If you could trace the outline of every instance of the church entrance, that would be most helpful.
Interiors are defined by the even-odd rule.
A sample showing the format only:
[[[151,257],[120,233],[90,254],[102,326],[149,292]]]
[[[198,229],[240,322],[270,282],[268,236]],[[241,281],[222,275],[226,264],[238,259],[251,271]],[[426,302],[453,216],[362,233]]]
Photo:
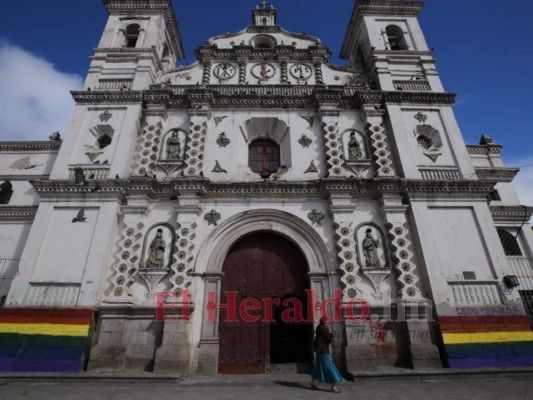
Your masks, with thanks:
[[[309,287],[306,261],[299,249],[287,239],[278,235],[260,232],[244,237],[235,244],[229,252],[223,264],[223,276],[220,299],[220,304],[233,304],[236,311],[233,316],[230,308],[220,308],[219,331],[220,344],[218,373],[262,373],[281,368],[283,365],[295,367],[311,363],[313,326],[307,317],[307,300],[306,291]]]

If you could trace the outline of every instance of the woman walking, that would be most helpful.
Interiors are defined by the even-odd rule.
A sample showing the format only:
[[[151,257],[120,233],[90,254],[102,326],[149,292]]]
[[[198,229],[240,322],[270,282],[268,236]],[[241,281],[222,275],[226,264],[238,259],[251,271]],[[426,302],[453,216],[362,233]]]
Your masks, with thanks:
[[[315,332],[315,338],[313,344],[316,356],[314,369],[311,373],[312,380],[309,383],[308,388],[312,390],[319,390],[315,382],[317,381],[331,384],[331,391],[335,393],[341,393],[340,389],[337,388],[336,383],[341,382],[342,378],[339,372],[333,362],[330,355],[330,344],[332,340],[332,335],[329,330],[327,323],[322,318]]]

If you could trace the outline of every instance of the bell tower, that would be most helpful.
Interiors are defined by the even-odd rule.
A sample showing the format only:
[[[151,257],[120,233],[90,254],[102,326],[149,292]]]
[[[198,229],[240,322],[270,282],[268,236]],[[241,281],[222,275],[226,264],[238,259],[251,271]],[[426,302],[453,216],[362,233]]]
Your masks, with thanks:
[[[157,75],[174,67],[177,60],[184,59],[184,52],[171,0],[155,0],[130,2],[118,0],[103,0],[109,17],[99,44],[94,53],[84,89],[97,90],[139,90],[148,89],[149,85],[155,83]]]
[[[350,66],[365,71],[370,78],[374,81],[376,88],[386,91],[421,91],[444,92],[441,82],[436,69],[433,53],[428,47],[418,20],[418,16],[423,7],[423,1],[387,0],[357,0],[349,24],[341,51],[341,57],[349,60]]]

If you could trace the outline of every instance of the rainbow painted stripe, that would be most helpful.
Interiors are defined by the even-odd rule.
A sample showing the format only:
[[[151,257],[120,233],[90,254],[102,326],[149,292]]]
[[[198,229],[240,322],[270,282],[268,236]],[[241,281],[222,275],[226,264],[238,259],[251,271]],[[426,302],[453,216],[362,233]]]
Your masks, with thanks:
[[[79,372],[82,367],[82,362],[86,350],[92,315],[92,310],[84,309],[20,309],[12,308],[3,310],[0,316],[0,372]]]
[[[493,367],[510,367],[533,366],[533,333],[528,317],[521,315],[491,316],[464,316],[456,317],[444,316],[438,317],[449,365],[452,368]]]

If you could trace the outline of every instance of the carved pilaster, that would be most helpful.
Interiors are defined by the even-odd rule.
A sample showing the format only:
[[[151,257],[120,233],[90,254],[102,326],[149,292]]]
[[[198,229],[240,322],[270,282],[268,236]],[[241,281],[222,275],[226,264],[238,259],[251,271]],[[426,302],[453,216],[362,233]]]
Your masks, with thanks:
[[[288,64],[288,59],[284,58],[280,58],[280,62],[281,70],[280,74],[281,76],[281,83],[283,84],[287,84],[289,83],[288,76],[288,67],[287,62]]]
[[[211,76],[212,64],[211,60],[204,60],[203,65],[204,65],[204,69],[203,73],[202,82],[203,85],[209,85],[210,83]]]
[[[246,77],[247,73],[246,69],[247,67],[247,60],[244,58],[238,58],[239,72],[239,84],[246,84]]]
[[[339,132],[338,123],[338,118],[336,117],[322,116],[322,127],[323,131],[327,165],[328,169],[328,177],[342,177],[346,176],[346,172],[343,167],[344,161],[342,138]]]
[[[186,154],[184,176],[191,177],[199,177],[203,176],[203,163],[208,122],[209,115],[205,115],[202,112],[201,115],[191,115],[191,124],[188,139]]]
[[[159,115],[148,115],[145,120],[141,133],[138,138],[135,152],[131,169],[133,176],[152,176],[152,172],[155,166],[155,160],[159,159],[162,145],[163,126],[161,116]]]
[[[381,109],[376,109],[380,105],[372,104],[365,104],[363,108],[365,115],[367,124],[367,128],[371,146],[373,151],[373,157],[378,177],[385,177],[396,176],[396,172],[394,166],[386,132],[385,132],[383,116],[385,111]]]
[[[416,286],[419,279],[417,276],[417,267],[414,258],[413,245],[410,239],[410,229],[406,214],[408,206],[401,204],[401,198],[397,197],[384,197],[382,199],[382,210],[392,247],[392,259],[394,264],[393,268],[396,270],[397,295],[399,299],[411,301],[419,301],[424,299],[419,288]]]
[[[316,59],[312,61],[314,62],[313,63],[315,75],[315,80],[317,85],[323,85],[324,83],[323,79],[322,66],[322,60]]]

